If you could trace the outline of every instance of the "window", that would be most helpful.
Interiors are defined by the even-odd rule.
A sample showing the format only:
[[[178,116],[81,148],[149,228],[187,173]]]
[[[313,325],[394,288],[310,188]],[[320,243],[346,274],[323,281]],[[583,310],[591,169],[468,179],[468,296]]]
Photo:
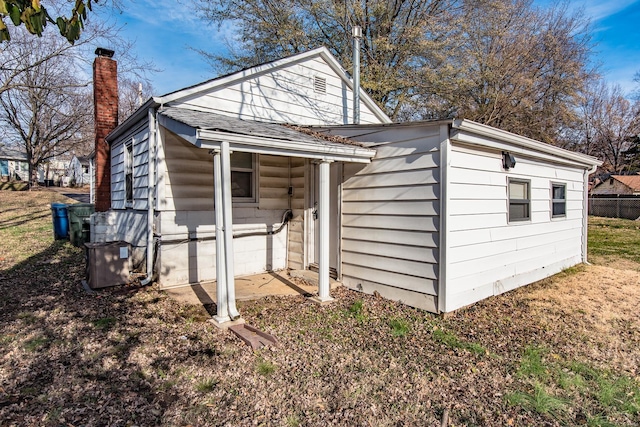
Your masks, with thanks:
[[[235,201],[248,202],[256,202],[256,184],[255,155],[251,153],[241,152],[233,152],[231,155],[231,178],[232,196]]]
[[[566,185],[562,184],[552,183],[551,194],[552,192],[552,217],[562,217],[566,216]]]
[[[509,209],[509,221],[524,221],[530,219],[530,182],[522,180],[508,180],[508,187]]]
[[[133,202],[133,149],[132,144],[126,144],[125,173],[125,179],[126,201],[126,206],[132,206]]]

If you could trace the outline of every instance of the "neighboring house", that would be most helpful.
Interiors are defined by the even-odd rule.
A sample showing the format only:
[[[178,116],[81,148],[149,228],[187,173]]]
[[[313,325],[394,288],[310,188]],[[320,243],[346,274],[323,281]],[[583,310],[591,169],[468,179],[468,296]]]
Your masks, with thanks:
[[[616,195],[620,194],[625,195],[640,195],[640,175],[610,175],[610,177],[595,185],[591,191],[591,195]]]
[[[21,151],[9,148],[5,146],[0,146],[0,180],[19,180],[28,181],[29,167],[27,154]]]
[[[48,186],[53,185],[62,185],[64,180],[67,175],[69,167],[69,160],[63,156],[56,156],[40,164],[38,172],[38,181]],[[71,181],[67,178],[67,182]]]
[[[75,186],[80,187],[90,184],[91,179],[90,170],[90,157],[78,156],[74,155],[69,162],[69,164],[66,172],[66,176],[69,177]]]
[[[91,219],[93,241],[126,240],[134,249],[134,256],[146,262],[147,280],[154,272],[161,287],[181,286],[216,279],[218,322],[236,318],[234,277],[284,268],[319,269],[319,301],[328,301],[330,271],[351,288],[380,294],[434,312],[446,312],[550,275],[586,259],[586,195],[589,175],[600,163],[595,159],[465,120],[394,124],[364,92],[360,97],[361,125],[350,125],[353,84],[334,57],[324,47],[193,86],[149,101],[113,131],[118,119],[109,109],[116,97],[115,64],[108,51],[98,50],[94,69],[96,116],[108,118],[96,124],[95,195],[97,212]]]

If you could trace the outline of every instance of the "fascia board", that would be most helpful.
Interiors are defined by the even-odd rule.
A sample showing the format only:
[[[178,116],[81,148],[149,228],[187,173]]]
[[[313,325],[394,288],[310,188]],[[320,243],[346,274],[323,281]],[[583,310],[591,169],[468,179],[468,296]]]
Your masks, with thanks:
[[[222,140],[229,142],[231,148],[240,151],[264,154],[299,157],[330,161],[341,161],[363,163],[369,163],[376,154],[375,150],[347,145],[341,146],[337,144],[316,145],[299,142],[259,137],[207,130],[197,130],[195,145],[200,148],[211,149],[218,149]]]
[[[590,168],[601,165],[603,162],[594,157],[574,152],[492,127],[467,120],[453,120],[451,139],[463,142],[467,142],[477,145],[483,145],[488,147],[508,150],[536,156],[545,158],[549,160],[560,161],[564,163]],[[473,135],[482,137],[473,139]]]
[[[106,136],[105,140],[109,143],[113,142],[115,140],[120,136],[125,133],[138,122],[148,119],[148,108],[157,108],[160,104],[156,102],[156,98],[150,98],[142,105],[137,109],[119,125]]]
[[[161,114],[158,114],[157,120],[159,125],[165,128],[179,136],[187,141],[192,144],[197,146],[197,129],[168,117]]]

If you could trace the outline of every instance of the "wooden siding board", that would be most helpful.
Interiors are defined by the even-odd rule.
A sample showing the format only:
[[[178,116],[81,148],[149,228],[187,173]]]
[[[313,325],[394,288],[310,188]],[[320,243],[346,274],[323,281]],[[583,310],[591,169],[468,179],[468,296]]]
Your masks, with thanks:
[[[437,263],[438,255],[435,248],[423,247],[409,247],[405,245],[389,244],[391,243],[370,242],[359,240],[343,239],[342,246],[342,252],[359,253],[378,256],[388,258],[397,258],[399,259],[433,264]]]
[[[438,214],[439,206],[433,203],[429,203],[425,201],[390,201],[385,202],[375,201],[343,201],[343,213],[348,214],[377,215],[420,215],[433,216]]]
[[[368,216],[359,215],[343,214],[342,219],[342,223],[343,227],[365,228],[383,229],[408,230],[422,232],[437,232],[439,224],[437,216],[430,216],[422,215],[418,216],[396,215],[366,215]]]
[[[414,185],[410,186],[379,187],[375,188],[361,188],[357,189],[343,188],[343,202],[358,201],[395,201],[399,200],[406,201],[414,201],[437,200],[437,196],[438,187],[433,185]]]
[[[375,174],[359,173],[348,180],[343,187],[345,189],[371,188],[377,188],[399,186],[419,185],[434,184],[438,183],[437,176],[434,175],[432,169],[420,169],[409,171],[393,171]]]
[[[416,277],[390,271],[378,269],[370,267],[363,267],[356,265],[351,265],[347,263],[343,263],[343,276],[350,277],[353,281],[362,280],[379,283],[385,285],[430,295],[436,295],[436,282],[432,279],[428,279],[421,277]]]

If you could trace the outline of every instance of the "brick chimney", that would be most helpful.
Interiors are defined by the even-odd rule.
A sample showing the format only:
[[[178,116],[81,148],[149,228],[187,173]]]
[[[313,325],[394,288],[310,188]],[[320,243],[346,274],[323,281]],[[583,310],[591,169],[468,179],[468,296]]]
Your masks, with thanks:
[[[118,124],[118,97],[117,62],[111,58],[115,51],[99,48],[95,52],[96,56],[93,66],[94,98],[95,130],[95,210],[99,212],[107,211],[110,207],[111,201],[110,187],[111,183],[110,158],[110,148],[105,138]]]

